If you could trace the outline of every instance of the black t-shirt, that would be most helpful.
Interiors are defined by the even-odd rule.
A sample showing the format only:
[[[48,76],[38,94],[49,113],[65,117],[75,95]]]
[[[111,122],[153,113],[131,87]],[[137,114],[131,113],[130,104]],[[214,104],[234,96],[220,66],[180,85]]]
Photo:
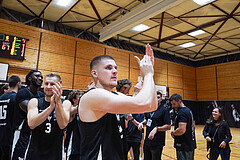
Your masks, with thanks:
[[[15,98],[16,100],[17,105],[15,109],[14,110],[14,120],[13,127],[18,130],[20,130],[20,137],[17,139],[16,140],[17,142],[14,148],[13,158],[18,157],[24,158],[23,157],[29,141],[30,131],[31,131],[27,123],[27,113],[22,110],[18,104],[25,100],[29,100],[33,98],[38,98],[43,97],[45,96],[43,92],[37,91],[37,93],[33,93],[27,88],[23,88],[25,89],[21,89],[17,94]],[[15,136],[14,139],[16,138]]]
[[[135,126],[135,124],[131,121],[129,121],[128,124],[126,131],[126,138],[128,142],[134,142],[141,143],[142,135],[142,131],[139,131],[137,126]],[[142,122],[144,119],[144,114],[134,114],[132,115],[135,120],[139,122]]]
[[[56,118],[55,111],[54,109],[52,112],[45,121],[34,129],[33,129],[31,133],[30,144],[28,149],[27,156],[26,160],[61,160],[63,155],[63,130],[59,128]],[[39,113],[43,112],[49,105],[50,107],[50,102],[45,102],[45,97],[41,97],[43,98],[38,99],[38,109]]]
[[[17,130],[18,129],[22,130],[27,131],[29,132],[30,130],[28,126],[29,125],[24,124],[24,126],[20,127],[24,119],[26,123],[27,117],[27,113],[22,110],[19,105],[19,103],[23,102],[25,100],[29,100],[33,98],[38,98],[43,97],[45,96],[43,92],[37,91],[37,93],[32,93],[28,88],[24,88],[20,90],[17,94],[15,100],[16,98],[16,101],[17,105],[15,110],[14,111],[14,126]]]
[[[195,130],[193,117],[192,113],[190,109],[186,107],[181,107],[178,111],[178,113],[175,119],[175,129],[179,127],[179,122],[183,122],[187,123],[186,128],[186,130],[184,134],[180,136],[175,136],[174,139],[174,146],[177,150],[186,151],[193,151],[196,147]]]
[[[119,131],[123,129],[119,126],[119,122],[118,122],[115,114],[106,113],[103,117],[98,120],[94,122],[82,122],[80,119],[80,134],[81,138],[80,153],[81,160],[96,160],[99,158],[105,160],[123,160],[123,148],[121,139]]]
[[[151,146],[164,146],[165,144],[165,131],[159,131],[155,134],[153,139],[151,140],[148,138],[149,134],[154,128],[154,127],[158,126],[162,126],[166,124],[171,124],[169,110],[161,104],[160,103],[157,110],[150,113],[145,113],[145,118],[148,122],[149,119],[152,120],[150,128],[149,126],[146,126],[146,135],[144,145]]]
[[[13,115],[14,109],[16,105],[15,100],[16,92],[12,91],[10,91],[0,96],[0,145],[3,146],[10,146],[13,132]]]

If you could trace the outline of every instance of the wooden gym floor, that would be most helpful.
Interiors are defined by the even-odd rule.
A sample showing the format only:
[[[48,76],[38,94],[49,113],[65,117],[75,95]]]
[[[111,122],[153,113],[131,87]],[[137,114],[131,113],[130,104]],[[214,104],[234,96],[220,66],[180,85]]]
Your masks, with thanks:
[[[206,157],[207,153],[206,146],[206,142],[203,136],[202,137],[202,133],[204,126],[202,125],[196,125],[196,136],[197,148],[195,151],[195,160],[203,160],[207,159]],[[232,136],[232,140],[230,142],[231,153],[230,160],[240,160],[240,128],[230,128]],[[173,146],[173,138],[170,136],[170,132],[172,131],[167,131],[166,136],[166,144],[163,150],[162,159],[163,160],[176,160],[176,154],[175,149]],[[171,130],[173,130],[174,127],[172,126]],[[219,155],[219,160],[221,159]]]

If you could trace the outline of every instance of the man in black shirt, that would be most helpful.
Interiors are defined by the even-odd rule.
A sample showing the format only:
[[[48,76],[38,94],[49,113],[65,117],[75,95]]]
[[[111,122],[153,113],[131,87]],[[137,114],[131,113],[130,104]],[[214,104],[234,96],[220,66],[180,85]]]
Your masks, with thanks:
[[[137,96],[132,97],[119,93],[112,93],[113,88],[117,85],[117,66],[114,59],[110,56],[106,55],[102,55],[94,58],[90,64],[90,71],[95,83],[96,89],[90,90],[81,97],[79,108],[80,126],[81,144],[80,148],[81,152],[81,160],[95,160],[99,159],[110,160],[123,160],[123,151],[119,132],[122,128],[118,124],[116,114],[138,113],[149,112],[156,109],[157,105],[155,86],[153,78],[154,71],[153,66],[154,57],[150,45],[146,45],[146,54],[142,60],[136,57],[138,63],[139,63],[141,75],[144,77],[145,82],[143,83],[143,87]]]
[[[15,101],[15,97],[19,89],[21,80],[20,79],[18,76],[11,76],[8,81],[9,83],[10,88],[9,91],[1,96],[0,97],[0,160],[10,160],[10,148],[12,140],[13,128],[13,114],[14,108],[16,105]]]
[[[157,91],[158,106],[158,110],[149,113],[145,113],[145,119],[139,126],[139,128],[142,128],[142,124],[146,124],[146,135],[144,145],[144,159],[147,160],[160,160],[162,154],[163,146],[165,146],[165,131],[166,131],[171,129],[171,124],[169,110],[161,103],[162,101],[162,96],[161,92]]]
[[[66,100],[62,103],[61,97],[62,93],[61,79],[59,75],[55,73],[50,73],[45,76],[44,89],[45,97],[39,98],[40,99],[35,98],[31,99],[28,104],[28,111],[27,116],[28,124],[31,130],[31,136],[28,147],[26,151],[24,159],[29,160],[59,160],[64,159],[63,146],[63,130],[67,125],[69,121],[70,117],[71,103],[69,100]]]
[[[41,87],[43,80],[43,78],[41,72],[36,70],[31,70],[26,76],[26,82],[27,88],[22,89],[17,93],[16,97],[16,101],[17,105],[14,110],[14,122],[13,126],[15,131],[14,133],[12,149],[12,160],[18,160],[24,157],[24,154],[27,147],[29,141],[30,131],[30,130],[27,123],[27,107],[28,103],[31,98],[37,98],[44,97],[44,93],[43,93],[37,90]]]
[[[174,146],[176,149],[177,155],[177,159],[180,160],[193,160],[194,158],[194,149],[196,148],[195,129],[193,116],[191,110],[184,105],[182,101],[182,97],[178,94],[173,94],[170,98],[171,103],[173,108],[178,112],[176,117],[175,120],[175,130],[171,132],[171,135],[174,139]]]

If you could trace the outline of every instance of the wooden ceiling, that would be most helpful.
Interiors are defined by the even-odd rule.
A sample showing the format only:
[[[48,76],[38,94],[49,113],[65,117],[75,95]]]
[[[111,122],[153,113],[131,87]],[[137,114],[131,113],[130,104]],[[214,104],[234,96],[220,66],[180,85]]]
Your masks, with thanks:
[[[222,55],[239,53],[240,49],[240,0],[216,0],[211,3],[201,6],[190,0],[182,0],[181,3],[173,7],[168,8],[159,14],[144,21],[139,22],[139,24],[145,24],[151,28],[141,32],[133,31],[129,29],[123,31],[117,35],[113,36],[113,38],[128,40],[132,43],[144,44],[149,43],[157,49],[170,53],[180,55],[185,58],[193,60],[199,60],[203,58],[222,56]],[[62,7],[57,4],[57,0],[3,0],[2,6],[6,8],[34,16],[39,17],[67,25],[87,31],[99,34],[103,28],[140,7],[149,3],[152,0],[78,0],[71,0],[69,4]],[[206,33],[196,36],[192,36],[188,33],[201,29]],[[183,48],[178,45],[191,42],[195,44],[195,46],[187,48]]]

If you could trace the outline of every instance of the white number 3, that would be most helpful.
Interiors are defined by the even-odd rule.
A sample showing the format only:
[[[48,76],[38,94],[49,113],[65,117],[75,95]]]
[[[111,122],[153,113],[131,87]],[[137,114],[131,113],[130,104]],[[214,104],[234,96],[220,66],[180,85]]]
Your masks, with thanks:
[[[45,131],[45,133],[50,133],[51,131],[51,123],[46,123],[46,127],[47,127]]]

